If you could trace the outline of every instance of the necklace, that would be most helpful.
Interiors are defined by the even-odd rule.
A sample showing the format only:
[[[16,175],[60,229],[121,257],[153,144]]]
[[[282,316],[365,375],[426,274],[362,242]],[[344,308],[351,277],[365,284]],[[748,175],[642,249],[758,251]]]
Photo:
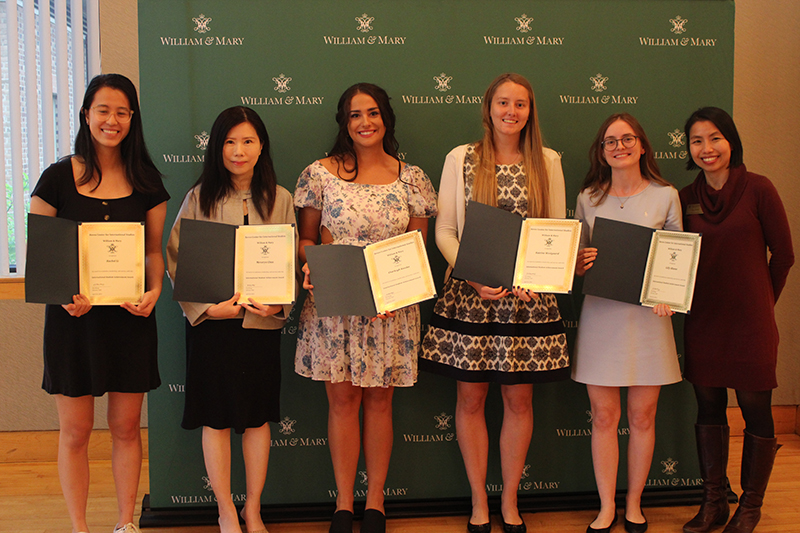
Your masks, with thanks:
[[[638,193],[641,187],[642,183],[647,183],[646,179],[641,181],[637,186],[629,195],[625,197],[614,195],[613,197],[619,201],[620,205],[620,209],[624,209],[624,206],[627,201]],[[612,186],[610,192],[614,193],[614,187]]]

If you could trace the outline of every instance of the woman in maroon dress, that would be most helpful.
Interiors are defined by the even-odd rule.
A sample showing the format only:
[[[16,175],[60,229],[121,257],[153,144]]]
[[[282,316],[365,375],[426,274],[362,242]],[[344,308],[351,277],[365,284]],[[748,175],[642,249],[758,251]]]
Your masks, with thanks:
[[[680,192],[685,230],[703,234],[692,312],[685,320],[685,378],[693,384],[698,404],[696,431],[698,453],[704,485],[704,498],[698,514],[684,526],[684,533],[703,533],[725,524],[729,516],[726,475],[729,435],[726,413],[729,387],[734,389],[746,424],[741,473],[742,494],[739,505],[723,533],[751,532],[760,519],[760,509],[777,448],[771,409],[771,392],[777,386],[776,373],[778,334],[774,316],[774,308],[794,260],[790,230],[785,210],[776,190],[767,178],[747,171],[743,162],[743,148],[735,125],[729,114],[719,108],[707,107],[695,111],[686,122],[685,129],[692,157],[686,168],[702,170],[695,181]]]

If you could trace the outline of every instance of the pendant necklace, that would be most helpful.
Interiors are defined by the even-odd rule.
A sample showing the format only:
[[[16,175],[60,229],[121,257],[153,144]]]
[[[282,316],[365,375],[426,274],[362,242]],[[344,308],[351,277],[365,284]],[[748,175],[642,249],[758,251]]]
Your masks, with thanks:
[[[624,209],[625,203],[632,197],[638,194],[641,183],[640,183],[633,192],[630,193],[627,197],[613,196],[619,201],[620,205],[620,209]],[[614,186],[611,187],[611,192],[614,192]],[[645,179],[642,181],[646,183]]]

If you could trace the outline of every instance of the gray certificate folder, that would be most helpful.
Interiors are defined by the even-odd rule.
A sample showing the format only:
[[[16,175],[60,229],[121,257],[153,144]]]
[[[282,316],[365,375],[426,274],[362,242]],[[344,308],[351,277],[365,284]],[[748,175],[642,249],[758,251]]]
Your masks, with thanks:
[[[647,261],[654,229],[648,227],[597,217],[594,224],[591,246],[598,250],[594,264],[586,273],[582,292],[586,294],[639,305]]]
[[[476,282],[492,287],[512,288],[518,247],[524,218],[502,209],[472,201],[466,207],[465,222],[460,241],[459,250],[452,274],[454,278]]]
[[[55,304],[72,304],[72,297],[80,292],[78,265],[78,222],[62,218],[29,214],[28,219],[28,237],[25,276],[25,302]]]
[[[367,270],[363,247],[350,245],[320,245],[305,247],[310,273],[316,307],[318,316],[364,316],[375,317],[377,313]]]
[[[230,299],[234,293],[235,236],[237,226],[213,222],[190,219],[181,219],[180,242],[173,294],[173,300],[186,302],[209,303],[217,303]]]

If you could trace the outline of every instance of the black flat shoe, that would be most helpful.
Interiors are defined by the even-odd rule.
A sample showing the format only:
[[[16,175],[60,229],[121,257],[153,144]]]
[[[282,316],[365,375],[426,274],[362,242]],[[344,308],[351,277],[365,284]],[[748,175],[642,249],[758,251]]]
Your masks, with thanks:
[[[632,522],[625,518],[624,521],[624,528],[627,533],[645,533],[648,528],[648,523],[646,519],[644,523],[636,523]]]
[[[502,517],[501,518],[502,526],[504,533],[526,533],[527,529],[526,525],[524,521],[520,524],[510,524],[506,523]]]
[[[587,533],[609,533],[613,527],[614,527],[618,520],[618,516],[615,510],[614,518],[611,523],[608,527],[596,529],[591,527],[591,523],[587,528]]]
[[[364,514],[360,531],[363,533],[385,533],[386,519],[385,514],[376,509],[366,509]]]
[[[352,533],[353,513],[347,510],[340,510],[335,512],[331,520],[329,531],[329,533]]]
[[[467,533],[490,533],[492,528],[491,521],[483,524],[474,524],[468,521],[467,528]]]

